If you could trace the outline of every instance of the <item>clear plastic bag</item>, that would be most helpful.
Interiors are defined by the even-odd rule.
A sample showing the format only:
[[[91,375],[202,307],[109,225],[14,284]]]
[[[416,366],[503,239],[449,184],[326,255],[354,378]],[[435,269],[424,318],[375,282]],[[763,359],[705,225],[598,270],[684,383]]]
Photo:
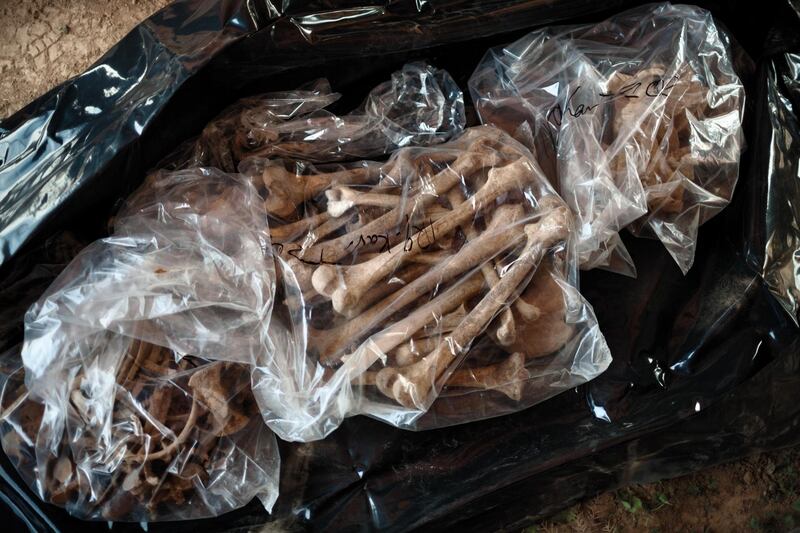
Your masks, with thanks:
[[[45,500],[65,507],[80,518],[147,522],[215,516],[244,505],[257,496],[269,510],[278,496],[279,457],[275,437],[262,422],[251,391],[249,362],[262,350],[273,303],[275,276],[264,209],[255,189],[243,178],[213,170],[198,169],[171,173],[157,172],[128,202],[114,221],[114,235],[91,244],[76,257],[26,315],[21,367],[7,366],[2,398],[3,448],[27,482]]]
[[[443,142],[462,131],[465,124],[463,93],[447,72],[421,62],[407,63],[387,81],[373,88],[360,107],[344,116],[337,116],[324,109],[340,98],[340,94],[333,92],[327,80],[319,79],[290,92],[270,93],[241,100],[208,125],[195,146],[191,166],[213,166],[229,172],[235,171],[238,162],[248,157],[284,157],[316,162],[325,162],[379,157],[405,146],[425,146]]]
[[[610,260],[629,261],[616,233],[625,226],[638,235],[652,235],[661,240],[684,273],[693,265],[697,228],[729,203],[738,177],[739,157],[744,144],[741,125],[745,91],[732,66],[727,35],[716,26],[710,13],[697,7],[664,4],[639,7],[593,25],[563,26],[537,30],[507,46],[490,50],[470,78],[470,89],[482,122],[503,128],[532,149],[579,220],[578,245],[583,269],[609,265]]]
[[[593,378],[607,368],[611,357],[590,307],[576,289],[575,233],[570,211],[548,182],[527,149],[502,131],[486,126],[468,129],[457,139],[433,148],[406,148],[395,152],[385,164],[365,162],[325,165],[258,159],[245,160],[239,170],[255,182],[267,200],[272,241],[278,264],[279,286],[268,338],[272,344],[253,370],[253,390],[267,423],[282,439],[304,441],[323,438],[349,416],[366,414],[400,427],[418,429],[467,422],[519,410]],[[466,409],[435,410],[436,398]]]

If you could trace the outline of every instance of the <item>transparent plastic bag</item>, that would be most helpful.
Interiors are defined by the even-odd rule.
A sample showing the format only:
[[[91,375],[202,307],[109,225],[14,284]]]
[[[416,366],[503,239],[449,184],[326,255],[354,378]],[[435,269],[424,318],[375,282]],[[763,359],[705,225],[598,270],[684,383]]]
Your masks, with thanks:
[[[63,507],[80,518],[147,522],[215,516],[244,505],[257,496],[269,510],[278,496],[279,457],[275,437],[262,422],[251,391],[249,362],[262,350],[273,303],[275,276],[264,209],[255,189],[242,177],[213,170],[199,169],[170,173],[157,172],[128,202],[114,221],[114,234],[87,247],[73,260],[26,315],[21,367],[8,366],[2,395],[3,447],[25,480],[44,499]]]
[[[594,377],[607,368],[611,357],[590,307],[576,289],[575,235],[569,210],[552,188],[527,149],[499,130],[486,126],[468,129],[457,139],[433,148],[406,148],[395,152],[385,164],[365,162],[325,165],[258,159],[244,160],[239,171],[252,178],[266,198],[280,282],[268,337],[272,345],[253,369],[253,390],[267,424],[283,439],[305,441],[323,438],[349,416],[365,414],[404,428],[438,427],[495,416],[524,408]],[[436,413],[435,399],[468,407]]]
[[[344,116],[337,116],[324,109],[342,96],[333,92],[327,80],[319,79],[290,92],[270,93],[241,100],[207,126],[195,146],[191,166],[212,166],[231,172],[235,171],[238,162],[248,157],[284,157],[319,162],[361,159],[382,156],[400,147],[432,145],[443,142],[462,131],[465,124],[463,93],[447,72],[421,62],[405,64],[402,69],[392,74],[391,79],[373,88],[360,107]]]
[[[606,265],[615,256],[628,257],[615,233],[627,226],[637,235],[653,235],[662,241],[685,274],[694,260],[697,228],[730,202],[738,176],[739,158],[744,143],[741,125],[745,91],[732,66],[728,36],[716,26],[709,12],[693,6],[675,6],[666,3],[635,8],[597,24],[546,28],[531,33],[511,44],[488,52],[470,79],[470,89],[482,122],[499,126],[530,147],[534,152],[579,220],[579,252],[583,269]]]

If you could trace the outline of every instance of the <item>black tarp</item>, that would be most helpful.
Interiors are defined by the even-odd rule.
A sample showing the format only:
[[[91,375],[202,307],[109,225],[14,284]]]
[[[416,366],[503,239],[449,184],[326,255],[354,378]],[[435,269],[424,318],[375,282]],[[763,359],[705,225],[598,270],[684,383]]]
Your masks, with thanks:
[[[800,443],[800,336],[796,324],[796,257],[800,257],[800,126],[796,109],[800,102],[800,5],[793,0],[754,3],[721,0],[701,2],[734,37],[738,51],[736,65],[747,91],[745,126],[748,146],[733,203],[700,230],[696,264],[685,278],[658,242],[625,238],[639,272],[637,280],[597,271],[582,275],[581,290],[593,305],[615,359],[610,369],[596,381],[517,414],[436,431],[406,432],[363,417],[348,420],[325,441],[305,444],[282,443],[281,494],[272,517],[255,502],[243,509],[202,523],[150,524],[149,530],[249,530],[272,520],[277,528],[358,530],[375,528],[454,527],[470,531],[518,528],[593,494],[626,484],[670,477],[756,452]],[[81,246],[104,234],[108,217],[150,168],[182,142],[191,139],[220,110],[241,96],[296,86],[311,78],[328,76],[335,89],[349,96],[337,105],[353,107],[375,83],[410,59],[424,58],[449,71],[463,87],[484,51],[544,24],[598,20],[639,2],[574,0],[333,2],[183,0],[175,2],[137,27],[85,73],[50,91],[0,125],[0,306],[3,350],[21,342],[23,313]],[[3,457],[0,485],[2,508],[16,527],[37,530],[107,530],[106,523],[82,524],[54,506],[39,502]],[[139,528],[118,523],[113,529]]]

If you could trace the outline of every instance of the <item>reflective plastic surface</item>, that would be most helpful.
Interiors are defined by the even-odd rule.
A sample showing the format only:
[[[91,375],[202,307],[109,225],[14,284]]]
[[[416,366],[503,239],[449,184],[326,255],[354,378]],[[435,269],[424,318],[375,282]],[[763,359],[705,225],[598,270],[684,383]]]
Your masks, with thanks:
[[[396,529],[447,524],[465,530],[514,529],[590,495],[625,484],[673,476],[758,451],[800,443],[800,355],[796,322],[798,233],[798,106],[800,102],[800,15],[788,0],[766,6],[742,1],[700,1],[733,36],[734,66],[748,94],[744,125],[747,148],[732,204],[699,230],[694,265],[684,277],[660,243],[624,238],[640,276],[635,280],[596,270],[582,276],[581,291],[592,305],[615,360],[597,380],[524,411],[495,419],[438,430],[407,432],[363,417],[350,418],[324,441],[306,444],[279,443],[282,462],[281,495],[270,518],[256,501],[238,511],[202,522],[204,530],[254,530],[273,519],[283,527],[365,530],[381,526]],[[425,58],[451,73],[462,88],[487,48],[512,41],[544,23],[598,21],[636,2],[383,2],[218,2],[206,1],[177,2],[139,27],[86,74],[58,88],[0,125],[0,171],[3,266],[0,296],[4,348],[20,341],[22,314],[81,247],[105,233],[105,224],[117,204],[165,154],[198,134],[213,116],[241,96],[292,88],[322,76],[355,100],[341,105],[354,109],[371,87],[409,60]],[[13,468],[4,460],[1,489],[6,512],[17,528],[107,530],[106,523],[82,524],[24,490]],[[151,525],[149,530],[194,531],[199,522]],[[107,97],[103,90],[121,88]]]

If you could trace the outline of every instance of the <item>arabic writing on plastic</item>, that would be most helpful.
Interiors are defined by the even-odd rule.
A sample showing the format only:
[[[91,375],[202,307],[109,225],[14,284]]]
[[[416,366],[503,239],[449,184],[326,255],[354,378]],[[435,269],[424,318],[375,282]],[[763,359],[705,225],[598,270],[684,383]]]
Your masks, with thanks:
[[[427,225],[421,226],[412,223],[406,214],[406,222],[398,228],[394,236],[398,237],[404,234],[403,252],[412,252],[415,246],[420,250],[425,251],[436,242],[436,234],[433,222],[429,219]],[[346,251],[353,252],[374,245],[380,244],[379,253],[391,253],[392,249],[390,237],[390,232],[378,234],[360,234],[345,246]],[[340,265],[339,261],[325,261],[325,248],[320,249],[319,257],[310,258],[305,256],[302,246],[295,243],[286,244],[273,242],[273,246],[280,255],[284,252],[306,264],[317,265]]]

